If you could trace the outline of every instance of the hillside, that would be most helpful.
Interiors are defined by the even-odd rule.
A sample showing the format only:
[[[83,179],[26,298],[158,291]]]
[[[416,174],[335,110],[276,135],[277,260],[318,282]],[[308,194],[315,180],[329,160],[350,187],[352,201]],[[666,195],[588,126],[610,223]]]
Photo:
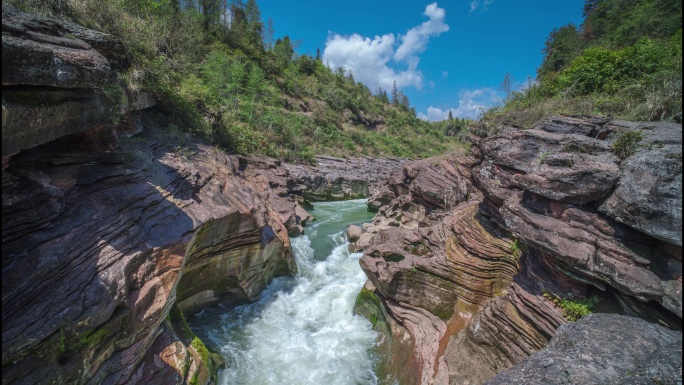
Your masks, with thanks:
[[[586,0],[584,7],[584,20],[580,26],[568,24],[553,30],[547,38],[542,52],[546,56],[537,71],[536,81],[525,89],[510,92],[503,106],[488,111],[482,119],[485,126],[493,127],[502,124],[511,124],[528,128],[544,115],[552,113],[605,115],[625,119],[652,121],[673,119],[681,122],[682,100],[682,5],[680,1],[666,0]]]
[[[38,0],[12,0],[7,2],[24,11],[67,19],[99,31],[111,33],[123,43],[126,53],[119,58],[115,76],[109,80],[111,84],[118,83],[128,89],[143,89],[154,93],[169,120],[168,129],[187,132],[237,153],[267,155],[280,159],[313,162],[315,153],[339,156],[361,155],[415,157],[431,156],[461,147],[457,139],[446,135],[444,128],[418,119],[406,96],[399,90],[372,90],[354,79],[344,68],[328,69],[319,57],[295,53],[296,37],[284,37],[273,40],[271,24],[262,22],[257,3],[253,0],[227,3],[223,1],[123,0],[104,2],[88,0],[49,2]],[[230,10],[222,15],[221,8]]]

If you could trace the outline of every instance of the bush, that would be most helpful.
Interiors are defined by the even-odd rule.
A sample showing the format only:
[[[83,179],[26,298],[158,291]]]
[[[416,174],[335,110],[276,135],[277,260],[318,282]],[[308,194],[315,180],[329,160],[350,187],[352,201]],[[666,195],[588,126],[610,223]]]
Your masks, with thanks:
[[[591,313],[592,311],[600,301],[600,297],[592,296],[579,300],[574,300],[565,298],[561,298],[549,293],[544,293],[543,296],[552,301],[561,309],[565,318],[569,321],[574,322]]]
[[[634,154],[639,149],[639,144],[645,136],[642,132],[638,131],[622,131],[618,133],[615,141],[612,146],[612,152],[622,161]]]

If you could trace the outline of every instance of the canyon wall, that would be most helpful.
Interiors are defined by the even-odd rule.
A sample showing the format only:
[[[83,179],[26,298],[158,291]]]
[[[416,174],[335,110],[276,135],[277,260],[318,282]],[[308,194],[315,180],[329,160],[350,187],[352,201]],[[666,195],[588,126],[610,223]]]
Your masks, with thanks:
[[[370,318],[388,339],[411,347],[410,352],[395,350],[386,363],[390,374],[408,384],[480,384],[545,347],[562,326],[575,317],[568,307],[598,303],[594,312],[627,314],[679,330],[682,316],[681,207],[682,187],[681,124],[669,123],[636,123],[589,117],[549,116],[530,129],[506,128],[495,136],[474,140],[471,156],[438,158],[411,162],[392,174],[387,184],[368,204],[381,207],[372,224],[349,230],[353,249],[365,249],[361,264],[369,279],[357,302],[357,312]],[[639,346],[633,343],[620,354],[637,357]],[[391,362],[408,362],[418,376]],[[681,343],[681,333],[672,332],[667,342]],[[597,317],[592,323],[610,322],[609,318]],[[636,323],[630,329],[652,327]]]
[[[221,149],[191,140],[186,134],[169,129],[165,116],[154,109],[154,96],[116,82],[114,72],[125,65],[122,44],[111,36],[52,18],[36,17],[3,5],[3,117],[2,226],[3,230],[2,317],[2,383],[23,384],[43,382],[67,384],[212,383],[222,362],[188,328],[183,315],[224,300],[253,301],[273,277],[297,272],[287,234],[301,234],[303,224],[312,219],[287,190],[288,173],[276,160],[227,155]]]

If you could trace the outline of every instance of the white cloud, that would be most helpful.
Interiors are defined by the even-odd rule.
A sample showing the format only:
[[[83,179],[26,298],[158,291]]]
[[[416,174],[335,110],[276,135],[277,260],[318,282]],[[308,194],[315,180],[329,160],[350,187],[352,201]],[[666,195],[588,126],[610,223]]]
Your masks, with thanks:
[[[483,0],[485,1],[479,0],[472,0],[470,4],[470,9],[469,14],[473,12],[478,8],[481,6],[483,11],[487,11],[488,10],[488,6],[492,4],[495,0]]]
[[[483,111],[493,107],[502,103],[504,94],[500,91],[497,91],[491,88],[483,88],[479,89],[460,91],[458,106],[444,109],[432,106],[428,107],[426,113],[419,112],[418,117],[425,120],[434,121],[440,121],[448,118],[449,112],[455,117],[462,118],[477,119]]]
[[[414,60],[416,66],[419,59],[416,54],[424,51],[431,36],[436,36],[449,30],[449,26],[444,22],[445,16],[445,10],[437,6],[437,3],[432,3],[425,8],[424,15],[429,16],[429,20],[416,27],[410,29],[406,34],[401,36],[402,43],[395,52],[394,57],[395,61],[408,61],[410,66]]]
[[[356,80],[365,84],[374,91],[379,86],[387,90],[391,89],[395,80],[398,87],[413,86],[419,89],[423,87],[423,74],[418,68],[419,60],[418,54],[425,50],[430,37],[436,36],[449,30],[449,26],[445,22],[445,10],[432,3],[426,7],[424,13],[429,19],[420,25],[410,29],[403,35],[396,37],[391,33],[371,38],[355,34],[347,36],[331,33],[328,37],[323,54],[324,63],[331,68],[344,67],[353,72]],[[396,70],[389,65],[391,61],[406,67],[402,70]]]

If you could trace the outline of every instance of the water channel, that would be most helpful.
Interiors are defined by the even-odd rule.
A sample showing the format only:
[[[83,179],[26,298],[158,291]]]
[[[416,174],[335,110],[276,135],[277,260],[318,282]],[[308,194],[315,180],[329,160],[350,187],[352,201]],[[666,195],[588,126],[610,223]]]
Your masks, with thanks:
[[[307,225],[305,235],[290,239],[299,271],[295,277],[283,277],[275,279],[262,294],[258,302],[235,307],[228,304],[222,304],[215,308],[205,309],[190,320],[190,325],[195,333],[223,356],[228,366],[219,373],[219,385],[307,385],[365,385],[379,383],[373,370],[379,359],[375,350],[377,335],[366,318],[352,314],[355,299],[367,278],[357,263],[362,253],[348,253],[345,231],[346,226],[370,221],[373,214],[366,211],[365,199],[336,202],[318,202],[310,212],[317,220]]]

